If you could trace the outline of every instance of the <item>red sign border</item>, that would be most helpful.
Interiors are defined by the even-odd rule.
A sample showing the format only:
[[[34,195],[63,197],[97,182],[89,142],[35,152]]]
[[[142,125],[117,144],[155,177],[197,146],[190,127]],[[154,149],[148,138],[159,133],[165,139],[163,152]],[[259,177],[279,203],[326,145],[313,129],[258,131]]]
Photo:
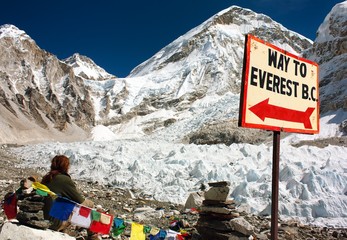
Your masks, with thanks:
[[[239,127],[255,128],[274,131],[292,132],[310,134],[314,134],[319,133],[320,127],[319,120],[320,122],[320,114],[319,81],[318,77],[319,75],[319,71],[318,64],[314,62],[307,59],[302,58],[286,51],[272,44],[258,38],[248,33],[245,37],[244,57],[243,64],[242,80],[240,97],[239,118],[239,124],[238,122]],[[284,128],[262,124],[247,123],[245,118],[247,97],[248,79],[250,61],[249,60],[250,58],[251,40],[255,40],[276,50],[284,54],[301,61],[317,66],[317,100],[318,98],[317,105],[317,130],[302,129],[292,128]]]

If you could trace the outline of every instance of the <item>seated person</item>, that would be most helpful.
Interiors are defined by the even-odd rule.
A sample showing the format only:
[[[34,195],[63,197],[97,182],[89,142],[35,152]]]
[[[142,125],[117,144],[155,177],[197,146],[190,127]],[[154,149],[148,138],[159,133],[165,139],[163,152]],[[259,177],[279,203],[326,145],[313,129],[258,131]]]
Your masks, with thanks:
[[[57,155],[52,159],[51,164],[50,170],[42,179],[41,183],[45,185],[53,192],[59,196],[67,198],[75,202],[91,208],[94,206],[93,202],[89,200],[84,198],[80,192],[77,189],[75,184],[72,180],[68,172],[70,165],[69,158],[63,155]],[[69,223],[52,217],[48,214],[52,206],[53,200],[50,196],[47,196],[45,200],[44,213],[44,218],[52,222],[50,229],[58,231],[64,231],[67,227]]]

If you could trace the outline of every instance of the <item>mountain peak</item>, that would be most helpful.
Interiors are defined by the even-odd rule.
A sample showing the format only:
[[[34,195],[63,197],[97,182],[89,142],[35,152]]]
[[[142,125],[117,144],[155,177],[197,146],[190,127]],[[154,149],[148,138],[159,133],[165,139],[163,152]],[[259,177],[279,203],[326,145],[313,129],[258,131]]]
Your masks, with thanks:
[[[316,43],[320,43],[334,40],[338,38],[346,36],[347,28],[346,21],[347,23],[347,1],[345,1],[338,4],[336,4],[324,20],[324,21],[320,26],[317,32],[317,36],[315,40]]]
[[[19,38],[22,40],[27,39],[27,40],[31,39],[24,31],[19,29],[15,26],[10,24],[5,24],[0,26],[0,38],[8,37],[13,38]]]
[[[93,60],[86,56],[82,55],[78,53],[74,53],[72,56],[63,60],[65,63],[73,68],[75,75],[81,77],[85,79],[94,80],[103,80],[107,79],[116,78],[117,77],[107,72],[102,68],[96,64]]]
[[[239,87],[241,76],[241,66],[243,55],[245,34],[250,34],[254,35],[283,49],[294,54],[298,55],[304,50],[312,46],[312,41],[294,32],[287,29],[264,14],[258,14],[251,10],[235,6],[233,6],[216,14],[198,26],[178,38],[170,44],[162,49],[152,57],[131,71],[129,77],[137,77],[151,74],[156,71],[154,78],[158,79],[161,83],[166,77],[169,71],[172,76],[181,78],[186,80],[177,94],[178,97],[189,91],[199,88],[207,88],[209,92],[218,93],[222,94],[231,90],[236,93]],[[166,76],[158,76],[162,74]]]

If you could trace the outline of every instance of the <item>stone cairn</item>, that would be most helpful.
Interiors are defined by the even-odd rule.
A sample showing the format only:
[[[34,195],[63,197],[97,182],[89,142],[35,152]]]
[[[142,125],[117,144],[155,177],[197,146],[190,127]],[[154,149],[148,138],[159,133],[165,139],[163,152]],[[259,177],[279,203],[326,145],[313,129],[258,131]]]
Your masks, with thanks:
[[[17,219],[19,223],[30,227],[41,229],[47,229],[51,223],[49,221],[44,219],[43,209],[44,207],[44,197],[37,194],[35,190],[31,186],[32,182],[29,178],[21,181],[21,190],[17,196],[18,200],[17,204],[19,208],[17,215]]]
[[[209,239],[218,240],[227,240],[250,239],[253,233],[253,227],[245,220],[240,215],[236,210],[236,204],[232,199],[228,199],[230,189],[229,187],[231,183],[224,181],[222,182],[209,183],[210,188],[204,195],[205,200],[203,200],[198,221],[196,227],[201,239],[205,240]]]

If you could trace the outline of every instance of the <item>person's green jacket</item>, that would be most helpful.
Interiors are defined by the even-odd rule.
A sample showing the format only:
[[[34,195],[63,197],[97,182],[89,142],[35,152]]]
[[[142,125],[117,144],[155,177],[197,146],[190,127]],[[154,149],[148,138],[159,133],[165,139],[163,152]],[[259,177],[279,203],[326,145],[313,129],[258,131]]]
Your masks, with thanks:
[[[77,189],[75,184],[72,180],[70,176],[66,174],[56,174],[50,182],[45,184],[50,190],[59,196],[67,198],[75,202],[80,204],[81,203],[85,200],[84,198]],[[59,229],[62,223],[59,219],[55,219],[49,216],[49,212],[53,202],[53,199],[49,196],[45,198],[44,214],[44,218],[49,220],[53,222],[53,223],[50,227],[50,229],[57,230]]]

